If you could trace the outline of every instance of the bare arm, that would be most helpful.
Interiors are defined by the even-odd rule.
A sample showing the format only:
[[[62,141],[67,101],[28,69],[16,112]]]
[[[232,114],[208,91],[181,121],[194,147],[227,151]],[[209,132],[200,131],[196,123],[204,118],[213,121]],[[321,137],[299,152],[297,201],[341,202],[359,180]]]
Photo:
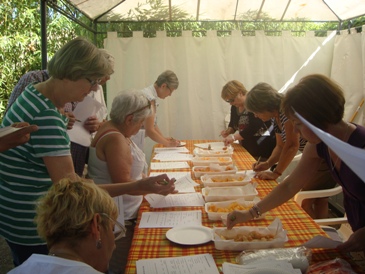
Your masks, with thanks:
[[[43,160],[46,166],[49,175],[53,183],[57,183],[61,179],[67,177],[76,178],[76,174],[75,173],[72,159],[70,155],[68,156],[61,156],[43,157]]]
[[[180,145],[175,141],[177,140],[171,140],[167,138],[164,137],[157,125],[154,124],[156,113],[155,101],[152,101],[152,114],[144,120],[144,127],[146,131],[146,135],[154,141],[165,146],[170,147]]]
[[[266,171],[258,173],[257,177],[261,179],[277,179],[284,171],[288,166],[296,154],[299,148],[299,134],[294,131],[293,125],[291,121],[287,120],[285,123],[286,142],[284,143],[280,135],[276,133],[276,141],[277,145],[274,149],[272,154],[267,161],[266,165],[266,169],[277,163],[277,166],[275,170],[279,173],[275,173],[270,171]]]
[[[294,196],[306,183],[308,181],[314,176],[317,171],[318,166],[321,160],[318,156],[316,150],[316,145],[308,143],[305,148],[302,156],[298,164],[292,173],[281,183],[277,186],[263,199],[256,205],[259,207],[261,213],[264,213],[284,203]],[[232,211],[227,217],[227,228],[230,229],[236,224],[242,222],[250,221],[253,217],[249,211]]]

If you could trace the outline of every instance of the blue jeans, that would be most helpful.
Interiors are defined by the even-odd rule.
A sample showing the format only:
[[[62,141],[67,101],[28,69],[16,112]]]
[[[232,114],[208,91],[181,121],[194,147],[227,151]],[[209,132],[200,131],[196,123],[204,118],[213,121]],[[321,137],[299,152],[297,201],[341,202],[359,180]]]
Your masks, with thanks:
[[[33,246],[21,245],[10,242],[6,240],[7,243],[10,248],[13,259],[14,267],[18,266],[28,259],[33,253],[42,254],[48,255],[48,250],[47,245],[39,245]]]

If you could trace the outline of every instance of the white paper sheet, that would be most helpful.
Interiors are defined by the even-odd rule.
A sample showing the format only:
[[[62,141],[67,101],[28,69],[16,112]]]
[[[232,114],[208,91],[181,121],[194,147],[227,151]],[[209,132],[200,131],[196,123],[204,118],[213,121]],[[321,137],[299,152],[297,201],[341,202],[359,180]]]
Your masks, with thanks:
[[[155,162],[151,163],[151,170],[156,170],[161,169],[159,170],[170,169],[177,169],[190,168],[189,164],[186,162],[164,162],[154,163]]]
[[[75,143],[79,144],[83,146],[90,146],[91,140],[90,132],[85,129],[83,125],[87,118],[94,115],[102,108],[102,104],[90,96],[86,96],[83,101],[78,103],[73,113],[76,119],[82,121],[80,122],[76,121],[72,129],[67,131],[71,141]]]
[[[193,157],[193,155],[192,154],[180,153],[159,153],[155,155],[153,159],[155,160],[164,161],[191,161]]]
[[[156,148],[155,147],[154,152],[158,154],[171,153],[189,153],[189,150],[185,147],[163,147],[161,148]]]
[[[155,176],[163,174],[165,174],[170,178],[175,178],[177,180],[180,178],[185,177],[183,176],[189,175],[190,177],[190,171],[186,171],[188,172],[151,172],[150,171],[149,176]]]
[[[18,130],[22,129],[23,128],[18,128],[10,126],[5,127],[1,128],[0,129],[0,137],[2,137],[12,133]]]
[[[188,193],[184,194],[170,194],[166,196],[161,195],[157,194],[148,194],[144,197],[149,203],[151,207],[156,208],[161,208],[182,206],[204,206],[205,202],[203,198],[201,193]]]
[[[138,260],[136,263],[137,274],[165,274],[169,273],[180,274],[219,274],[219,272],[212,255],[210,254],[203,254],[199,255],[188,256],[178,257],[162,258],[150,259],[146,259]]]
[[[159,227],[166,228],[174,227],[178,225],[202,225],[202,213],[199,209],[194,211],[182,211],[160,212],[143,212],[139,226],[139,228],[155,228]]]
[[[352,146],[338,139],[330,134],[325,132],[311,124],[306,120],[299,114],[295,113],[301,121],[313,131],[327,146],[339,156],[342,161],[346,163],[347,166],[365,182],[365,170],[364,166],[365,156],[365,150],[357,147]]]
[[[308,248],[328,248],[332,249],[337,247],[340,243],[341,244],[343,243],[340,241],[336,241],[332,239],[328,238],[324,236],[319,235],[314,237],[302,245]]]

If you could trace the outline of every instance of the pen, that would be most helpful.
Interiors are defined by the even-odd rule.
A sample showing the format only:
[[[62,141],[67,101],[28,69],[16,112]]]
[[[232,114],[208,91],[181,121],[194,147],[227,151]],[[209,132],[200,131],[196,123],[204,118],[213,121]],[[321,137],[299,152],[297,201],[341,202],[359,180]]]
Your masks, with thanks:
[[[165,180],[162,181],[158,183],[162,185],[167,185],[169,182]]]
[[[260,163],[261,157],[260,155],[257,161],[257,165]]]

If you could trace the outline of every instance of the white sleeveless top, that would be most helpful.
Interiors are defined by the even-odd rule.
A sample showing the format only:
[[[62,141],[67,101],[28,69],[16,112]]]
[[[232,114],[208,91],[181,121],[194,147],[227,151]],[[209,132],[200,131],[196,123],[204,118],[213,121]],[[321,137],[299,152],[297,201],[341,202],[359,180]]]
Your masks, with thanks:
[[[113,198],[116,202],[118,207],[119,213],[118,221],[124,224],[124,220],[128,220],[133,219],[137,217],[138,210],[143,199],[143,195],[130,195],[126,194]],[[96,147],[98,143],[96,143],[95,147],[90,147],[89,155],[88,170],[88,176],[93,179],[95,183],[100,184],[108,184],[112,182],[108,169],[107,162],[101,160],[97,157],[96,152]],[[130,147],[131,147],[132,162],[131,171],[131,181],[138,180],[142,178],[142,171],[146,168],[147,164],[145,158],[145,154],[131,141]],[[108,132],[105,135],[101,136],[98,142],[104,137],[110,134],[122,134],[116,131]]]

